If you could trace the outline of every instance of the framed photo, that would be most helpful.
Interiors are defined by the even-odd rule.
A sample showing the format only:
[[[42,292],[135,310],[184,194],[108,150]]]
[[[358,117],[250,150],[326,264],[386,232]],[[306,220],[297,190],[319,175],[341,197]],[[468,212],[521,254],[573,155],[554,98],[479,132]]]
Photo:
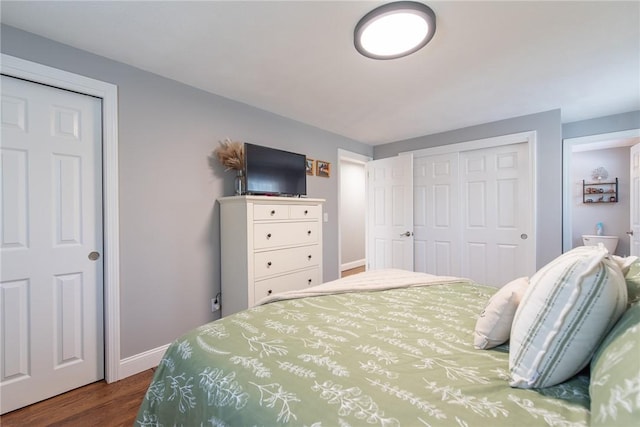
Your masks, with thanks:
[[[316,163],[316,175],[320,177],[330,177],[330,163],[325,161],[317,160]]]
[[[315,170],[314,166],[315,162],[316,161],[312,159],[307,157],[306,160],[306,174],[309,175],[314,175]]]

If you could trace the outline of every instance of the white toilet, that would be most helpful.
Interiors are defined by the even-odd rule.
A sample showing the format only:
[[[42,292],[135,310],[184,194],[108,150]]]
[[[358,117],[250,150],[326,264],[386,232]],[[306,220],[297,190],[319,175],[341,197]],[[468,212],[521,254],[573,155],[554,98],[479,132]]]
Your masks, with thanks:
[[[604,247],[608,250],[609,254],[615,254],[619,238],[617,236],[591,235],[583,235],[582,237],[584,246],[596,246],[600,243],[603,243]]]

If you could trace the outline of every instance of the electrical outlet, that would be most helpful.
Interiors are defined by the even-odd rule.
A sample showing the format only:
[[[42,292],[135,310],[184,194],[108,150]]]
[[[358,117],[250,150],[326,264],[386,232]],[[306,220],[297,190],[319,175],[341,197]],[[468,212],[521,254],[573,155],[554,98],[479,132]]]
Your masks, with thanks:
[[[220,310],[220,304],[217,298],[212,298],[211,301],[211,310],[212,312],[216,312]]]

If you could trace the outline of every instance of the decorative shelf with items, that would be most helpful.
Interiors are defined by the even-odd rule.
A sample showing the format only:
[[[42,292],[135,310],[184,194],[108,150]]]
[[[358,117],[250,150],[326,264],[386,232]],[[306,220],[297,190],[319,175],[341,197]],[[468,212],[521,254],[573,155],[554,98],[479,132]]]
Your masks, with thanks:
[[[615,181],[611,180],[607,181],[601,181],[588,183],[583,179],[583,203],[587,204],[592,203],[614,203],[618,202],[618,178],[615,178]]]

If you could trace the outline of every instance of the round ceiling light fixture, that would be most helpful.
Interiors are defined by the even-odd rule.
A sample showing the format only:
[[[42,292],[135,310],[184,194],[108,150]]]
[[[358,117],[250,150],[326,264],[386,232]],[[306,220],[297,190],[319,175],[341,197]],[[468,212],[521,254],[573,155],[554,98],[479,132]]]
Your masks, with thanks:
[[[357,50],[363,55],[375,59],[394,59],[409,55],[425,46],[434,37],[436,26],[436,20],[434,11],[424,4],[410,1],[400,1],[383,5],[366,14],[356,25],[354,33],[354,43]]]

